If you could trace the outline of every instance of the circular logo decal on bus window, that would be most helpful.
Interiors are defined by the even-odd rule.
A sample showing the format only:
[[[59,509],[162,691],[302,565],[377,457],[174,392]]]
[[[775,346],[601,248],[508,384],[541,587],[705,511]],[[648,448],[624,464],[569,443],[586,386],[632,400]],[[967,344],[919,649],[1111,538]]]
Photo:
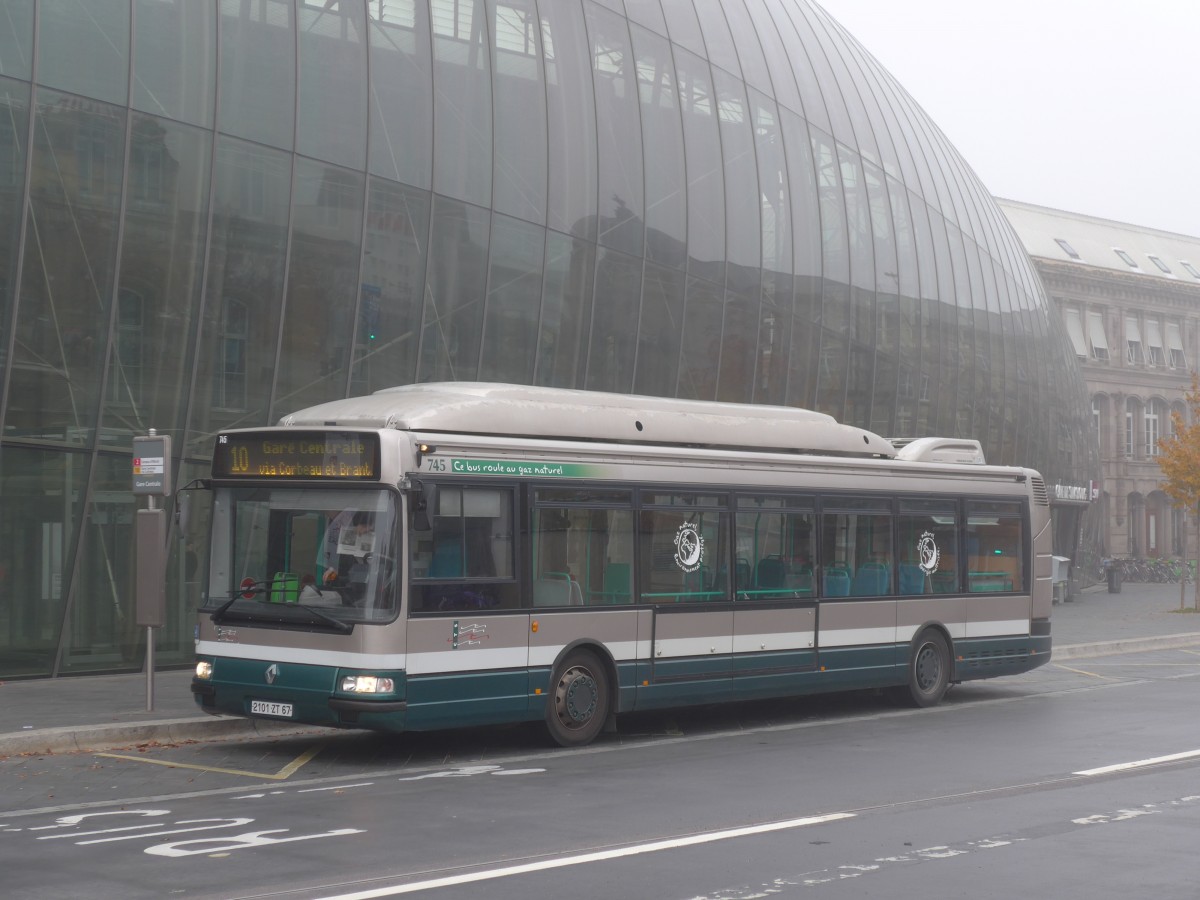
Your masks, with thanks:
[[[704,541],[695,524],[686,522],[679,527],[674,540],[676,551],[674,559],[679,568],[686,573],[691,573],[699,569],[702,562]]]
[[[940,551],[936,544],[934,534],[928,531],[923,533],[917,544],[917,548],[919,556],[919,567],[928,575],[937,571],[940,555]]]

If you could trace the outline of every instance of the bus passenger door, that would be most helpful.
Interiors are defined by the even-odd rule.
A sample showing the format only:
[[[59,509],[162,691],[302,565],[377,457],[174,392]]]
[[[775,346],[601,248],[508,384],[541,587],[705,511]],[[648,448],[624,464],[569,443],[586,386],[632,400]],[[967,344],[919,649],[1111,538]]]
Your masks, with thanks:
[[[657,606],[653,618],[649,685],[638,685],[637,709],[723,701],[732,696],[733,610],[727,603],[716,609],[704,609],[688,603]]]
[[[639,601],[653,608],[649,671],[638,681],[637,704],[638,709],[726,700],[732,696],[733,611],[732,584],[728,568],[729,513],[727,496],[720,494],[645,490],[641,495],[642,508],[639,513],[637,584]]]
[[[801,684],[801,674],[814,672],[817,662],[816,639],[816,603],[812,600],[793,599],[768,601],[745,601],[738,603],[734,613],[733,661],[735,694],[740,698],[788,694]]]

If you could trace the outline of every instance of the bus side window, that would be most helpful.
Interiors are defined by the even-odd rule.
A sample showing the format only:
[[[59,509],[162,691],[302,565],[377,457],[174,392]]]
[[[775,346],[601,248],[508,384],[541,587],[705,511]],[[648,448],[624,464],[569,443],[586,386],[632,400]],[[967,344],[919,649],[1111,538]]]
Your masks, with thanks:
[[[509,608],[519,607],[519,594],[513,574],[513,512],[512,491],[500,488],[443,487],[436,494],[437,508],[431,511],[431,531],[414,535],[412,546],[413,560],[412,610],[417,612]]]
[[[972,592],[1004,592],[1025,590],[1024,567],[1022,554],[1023,538],[1023,523],[1020,504],[1006,502],[972,501],[968,503],[967,554],[968,580],[967,591]]]

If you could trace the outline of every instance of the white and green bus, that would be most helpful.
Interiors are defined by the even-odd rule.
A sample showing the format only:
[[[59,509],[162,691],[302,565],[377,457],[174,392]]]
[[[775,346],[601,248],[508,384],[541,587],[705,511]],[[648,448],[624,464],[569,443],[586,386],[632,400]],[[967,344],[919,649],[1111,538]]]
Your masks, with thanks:
[[[986,465],[978,442],[936,438],[894,443],[820,413],[790,408],[690,401],[498,384],[433,382],[320,405],[287,416],[275,427],[219,433],[213,461],[210,563],[197,629],[196,701],[206,712],[397,732],[541,719],[562,745],[583,745],[627,711],[865,688],[883,689],[918,707],[937,704],[952,683],[1027,671],[1050,660],[1051,514],[1043,480],[1034,470]]]

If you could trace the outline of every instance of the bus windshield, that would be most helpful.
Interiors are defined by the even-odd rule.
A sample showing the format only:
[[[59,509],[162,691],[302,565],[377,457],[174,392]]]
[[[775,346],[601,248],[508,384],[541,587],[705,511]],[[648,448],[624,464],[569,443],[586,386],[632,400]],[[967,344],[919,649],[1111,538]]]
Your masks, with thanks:
[[[384,489],[361,489],[257,487],[221,487],[215,491],[212,524],[212,553],[206,604],[217,623],[346,632],[356,623],[380,623],[392,620],[398,608],[397,495]]]

